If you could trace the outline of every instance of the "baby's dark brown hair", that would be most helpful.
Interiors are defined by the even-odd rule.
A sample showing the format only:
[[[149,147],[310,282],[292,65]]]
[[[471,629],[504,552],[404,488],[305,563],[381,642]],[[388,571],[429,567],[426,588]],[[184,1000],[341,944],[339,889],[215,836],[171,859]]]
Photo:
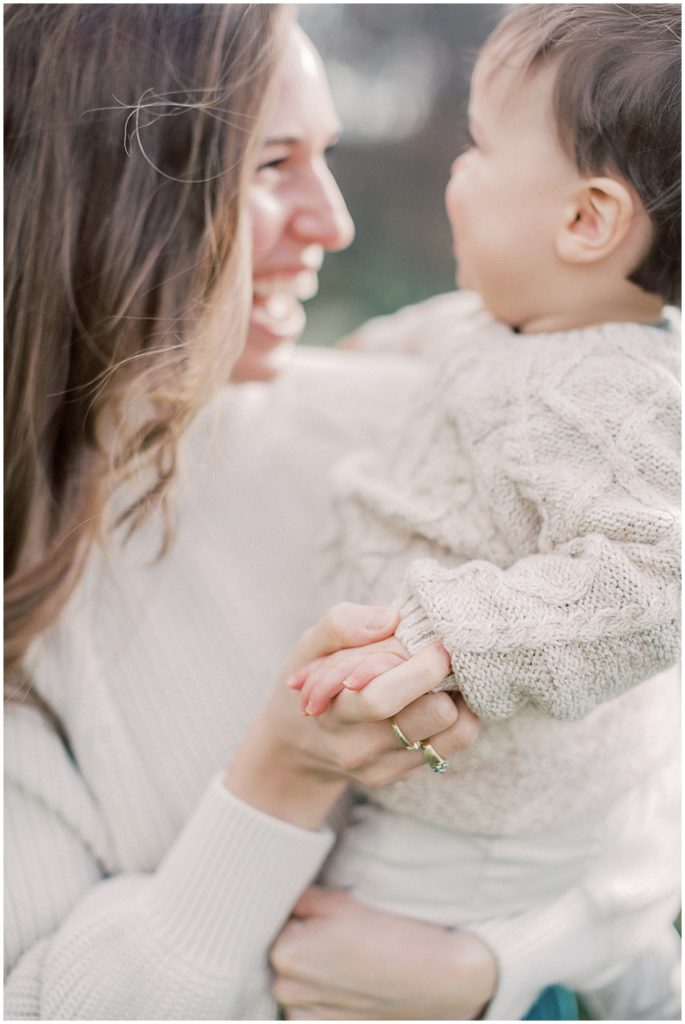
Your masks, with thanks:
[[[629,276],[630,281],[670,303],[680,304],[681,284],[681,12],[678,4],[532,4],[518,6],[504,18],[484,45],[487,52],[498,63],[514,64],[526,76],[534,74],[544,65],[556,64],[553,110],[562,145],[582,174],[614,173],[634,187],[649,217],[653,228],[652,244],[644,260]]]

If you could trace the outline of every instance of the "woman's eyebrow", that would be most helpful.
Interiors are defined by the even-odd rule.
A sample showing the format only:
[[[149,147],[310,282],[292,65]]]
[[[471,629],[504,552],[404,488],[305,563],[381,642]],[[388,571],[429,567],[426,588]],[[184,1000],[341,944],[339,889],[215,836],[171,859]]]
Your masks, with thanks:
[[[301,141],[298,137],[292,136],[287,136],[285,137],[268,137],[263,140],[263,145],[291,145],[296,144]]]
[[[263,139],[262,145],[266,146],[275,145],[285,146],[296,145],[302,142],[302,137],[291,135],[289,136],[268,136]],[[336,130],[331,133],[327,142],[327,147],[337,144],[341,135],[341,130]]]

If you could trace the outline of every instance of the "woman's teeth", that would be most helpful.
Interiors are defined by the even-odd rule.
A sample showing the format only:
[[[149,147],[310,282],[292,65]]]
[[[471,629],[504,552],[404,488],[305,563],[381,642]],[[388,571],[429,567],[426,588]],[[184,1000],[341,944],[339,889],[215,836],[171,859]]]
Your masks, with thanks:
[[[275,275],[255,280],[253,286],[254,296],[260,299],[269,299],[276,296],[286,296],[294,298],[300,302],[309,300],[315,296],[318,290],[318,276],[316,272],[306,270],[296,274],[279,276]]]
[[[293,295],[282,291],[265,297],[255,292],[255,298],[252,309],[252,323],[264,329],[269,333],[281,338],[295,340],[303,331],[306,324],[306,315],[300,300]]]
[[[281,320],[287,317],[291,313],[293,306],[293,298],[282,294],[275,294],[265,299],[262,306],[271,317],[277,320]]]
[[[305,270],[297,274],[281,275],[271,275],[256,279],[253,284],[253,297],[252,322],[269,333],[283,339],[295,339],[302,333],[306,324],[306,316],[301,303],[313,297],[318,289],[318,274],[314,271]]]

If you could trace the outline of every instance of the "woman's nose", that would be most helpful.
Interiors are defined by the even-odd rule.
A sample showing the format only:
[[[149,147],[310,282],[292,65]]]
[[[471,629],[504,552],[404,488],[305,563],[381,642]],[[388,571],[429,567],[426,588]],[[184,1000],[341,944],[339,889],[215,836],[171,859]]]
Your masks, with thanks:
[[[313,175],[299,208],[293,217],[293,228],[299,237],[308,243],[316,243],[322,245],[327,251],[340,251],[350,245],[355,235],[354,224],[338,186],[329,169],[325,168],[323,172]]]

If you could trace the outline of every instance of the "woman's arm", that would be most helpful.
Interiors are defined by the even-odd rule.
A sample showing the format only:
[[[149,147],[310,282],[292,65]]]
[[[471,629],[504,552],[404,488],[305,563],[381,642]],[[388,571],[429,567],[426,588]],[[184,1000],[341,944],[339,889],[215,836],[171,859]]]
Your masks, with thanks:
[[[59,1019],[214,1019],[272,1014],[264,954],[302,888],[314,877],[333,840],[328,832],[307,831],[261,813],[228,792],[218,775],[211,782],[160,864],[146,872],[125,870],[117,843],[126,837],[109,836],[84,779],[57,740],[45,735],[46,728],[35,712],[7,712],[9,733],[20,715],[26,720],[21,739],[39,772],[10,770],[5,789],[5,948],[6,966],[5,1013],[8,1018]]]
[[[396,776],[415,766],[405,751],[389,750],[394,739],[387,722],[357,720],[323,728],[297,714],[297,696],[281,684],[278,690],[291,702],[288,716],[285,699],[261,713],[259,726],[269,750],[265,761],[256,741],[247,741],[233,762],[246,782],[232,793],[220,775],[213,779],[160,864],[143,873],[122,871],[121,837],[110,835],[86,780],[56,735],[36,711],[11,707],[6,714],[6,1016],[40,1019],[199,1019],[269,1017],[274,1011],[268,992],[266,951],[300,893],[311,882],[333,842],[331,832],[315,830],[340,790],[341,758],[349,763],[344,778],[353,777],[352,759],[369,764],[391,761]],[[345,645],[388,635],[397,618],[388,618],[385,629],[364,629],[363,609],[346,606],[307,634],[299,650],[305,659]],[[417,714],[423,728],[441,731],[449,697],[428,693],[448,669],[444,655],[428,666],[424,661],[412,690],[426,695],[403,714]],[[300,786],[293,806],[275,806],[276,815],[249,797],[255,777],[248,760],[256,750],[271,786],[260,787],[268,802],[286,794],[281,781],[289,776]],[[301,821],[298,816],[309,795],[318,808],[316,821]],[[291,766],[271,759],[288,748]],[[301,762],[292,753],[300,743],[306,748]],[[316,769],[308,754],[313,735]]]

